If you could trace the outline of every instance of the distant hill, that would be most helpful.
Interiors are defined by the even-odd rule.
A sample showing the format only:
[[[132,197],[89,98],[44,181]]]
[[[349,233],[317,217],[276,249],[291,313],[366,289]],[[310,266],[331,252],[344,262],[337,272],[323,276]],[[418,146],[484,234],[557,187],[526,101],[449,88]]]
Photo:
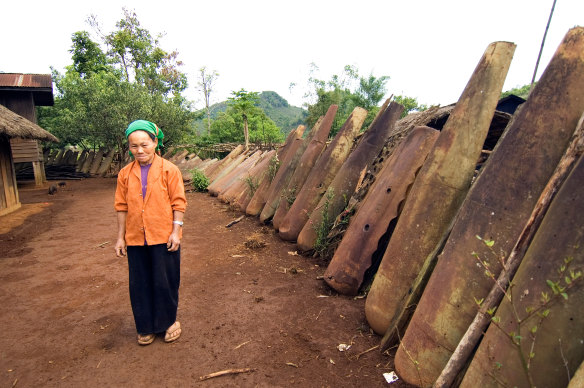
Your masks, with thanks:
[[[264,91],[260,93],[259,107],[263,109],[267,116],[272,119],[281,130],[286,134],[301,124],[305,124],[305,119],[308,113],[304,109],[290,105],[286,100],[275,92],[271,91]],[[211,118],[215,119],[220,112],[224,112],[227,108],[227,100],[219,103],[214,104],[210,107],[211,113]],[[205,129],[203,119],[195,121],[195,125],[197,133],[202,133]],[[204,116],[206,119],[206,112]]]

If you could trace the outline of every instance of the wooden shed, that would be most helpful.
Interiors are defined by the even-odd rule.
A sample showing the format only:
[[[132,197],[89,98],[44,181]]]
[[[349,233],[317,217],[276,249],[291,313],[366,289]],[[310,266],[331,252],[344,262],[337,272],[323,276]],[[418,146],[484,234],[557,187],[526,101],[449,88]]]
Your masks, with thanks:
[[[0,104],[0,216],[16,210],[21,206],[19,198],[10,143],[12,139],[51,141],[58,142],[57,138],[34,123],[13,112]]]
[[[17,114],[37,125],[37,120],[35,106],[52,106],[54,102],[52,87],[52,79],[50,74],[32,74],[10,73],[0,73],[0,104]],[[32,163],[36,185],[42,185],[46,180],[42,148],[35,139],[15,139],[10,140],[14,163]]]

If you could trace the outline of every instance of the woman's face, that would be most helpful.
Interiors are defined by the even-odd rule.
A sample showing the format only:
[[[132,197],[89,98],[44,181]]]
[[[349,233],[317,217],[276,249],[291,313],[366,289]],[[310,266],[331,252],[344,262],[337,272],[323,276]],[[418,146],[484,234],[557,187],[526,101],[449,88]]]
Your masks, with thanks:
[[[140,165],[146,165],[151,164],[154,158],[157,143],[150,138],[149,134],[146,131],[138,130],[131,133],[128,138],[129,148],[132,153]]]

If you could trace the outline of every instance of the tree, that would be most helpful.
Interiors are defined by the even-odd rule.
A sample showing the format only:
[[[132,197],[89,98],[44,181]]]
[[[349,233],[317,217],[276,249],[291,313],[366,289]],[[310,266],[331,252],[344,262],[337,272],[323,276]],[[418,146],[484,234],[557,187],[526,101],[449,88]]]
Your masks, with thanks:
[[[521,87],[519,87],[513,88],[501,94],[501,98],[507,97],[508,96],[512,94],[522,98],[527,99],[531,90],[532,84],[528,84]],[[536,82],[532,85],[535,86]]]
[[[102,37],[108,48],[108,54],[114,63],[118,64],[123,72],[127,82],[134,81],[144,85],[152,92],[159,92],[163,94],[174,93],[179,93],[185,90],[187,86],[187,76],[177,69],[184,64],[178,60],[178,51],[167,52],[159,46],[160,33],[154,39],[147,29],[142,28],[135,12],[123,8],[124,17],[116,23],[116,30]],[[93,23],[95,28],[95,20]]]
[[[118,31],[105,36],[114,37],[125,44],[116,46],[119,50],[105,51],[91,39],[88,32],[82,31],[72,34],[72,63],[63,74],[53,69],[53,78],[56,89],[55,104],[51,107],[38,107],[38,119],[40,124],[61,139],[63,143],[77,145],[85,149],[102,147],[117,148],[121,151],[126,151],[124,130],[130,122],[139,119],[147,119],[156,123],[165,132],[165,144],[180,141],[190,129],[195,115],[191,110],[190,104],[180,93],[182,75],[171,62],[179,63],[176,52],[167,54],[156,44],[148,48],[150,32],[140,27],[136,16],[125,11],[126,19],[118,23]],[[131,69],[136,72],[128,76]],[[127,67],[119,65],[124,62]]]
[[[401,118],[407,116],[410,112],[415,111],[423,111],[428,109],[427,105],[418,103],[417,98],[399,95],[398,96],[394,96],[393,100],[405,107],[402,113]]]
[[[320,116],[325,114],[331,104],[337,104],[339,108],[331,129],[330,136],[334,136],[351,113],[355,107],[359,106],[369,111],[362,128],[367,128],[375,116],[378,110],[378,105],[386,93],[385,85],[390,78],[386,76],[376,77],[372,74],[365,78],[360,76],[357,67],[346,65],[341,75],[333,75],[328,82],[314,77],[313,73],[319,69],[316,65],[311,64],[311,75],[309,79],[310,91],[304,97],[315,101],[311,104],[305,103],[308,111],[307,124],[313,126]]]
[[[231,142],[239,142],[246,141],[242,129],[244,126],[244,118],[240,111],[230,104],[224,112],[220,112],[212,123],[211,128],[211,134],[199,137],[196,141],[200,144]],[[249,142],[259,145],[264,144],[272,144],[284,141],[284,135],[278,126],[265,113],[260,107],[255,107],[246,115],[249,129]]]
[[[213,89],[213,85],[215,81],[219,75],[215,70],[208,72],[206,66],[199,69],[200,74],[199,87],[203,92],[205,101],[205,105],[207,114],[207,120],[208,134],[212,133],[211,132],[211,123],[210,100],[210,95]]]
[[[238,91],[232,92],[232,97],[228,97],[228,103],[234,110],[240,114],[243,120],[243,131],[244,135],[245,147],[247,150],[249,147],[249,140],[248,117],[250,115],[256,113],[258,108],[255,106],[258,104],[259,96],[259,92],[248,92],[243,88]]]
[[[108,70],[107,60],[106,56],[101,49],[98,44],[92,41],[87,31],[77,31],[72,36],[73,47],[68,51],[72,54],[73,66],[74,69],[82,78],[89,77],[94,73]]]

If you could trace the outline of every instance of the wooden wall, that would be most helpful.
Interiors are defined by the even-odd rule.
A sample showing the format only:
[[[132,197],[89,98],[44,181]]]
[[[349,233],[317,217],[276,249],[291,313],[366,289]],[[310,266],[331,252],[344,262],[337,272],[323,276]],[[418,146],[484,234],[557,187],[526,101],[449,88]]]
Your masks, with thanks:
[[[14,170],[12,160],[10,142],[5,136],[0,135],[0,215],[6,214],[17,209],[21,206],[19,198]]]
[[[42,150],[37,140],[13,138],[10,142],[12,150],[12,154],[14,163],[33,162],[37,162],[43,160]]]
[[[23,117],[36,124],[37,122],[33,92],[28,92],[19,91],[17,92],[3,92],[0,96],[0,103],[13,112]],[[12,152],[14,163],[29,162],[37,162],[43,160],[39,153],[43,151],[38,149],[40,148],[37,140],[11,139],[12,148]]]

